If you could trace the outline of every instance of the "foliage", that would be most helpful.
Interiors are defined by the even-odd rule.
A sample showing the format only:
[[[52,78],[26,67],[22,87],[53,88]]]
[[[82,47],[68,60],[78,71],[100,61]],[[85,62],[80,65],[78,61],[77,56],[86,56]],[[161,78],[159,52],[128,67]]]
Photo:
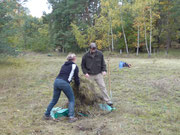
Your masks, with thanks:
[[[177,36],[176,36],[179,31],[179,13],[180,13],[179,6],[179,1],[177,0],[170,1],[168,0],[163,0],[165,1],[160,0],[159,3],[158,8],[160,11],[160,16],[161,18],[159,19],[156,27],[158,31],[158,43],[161,44],[165,44],[164,46],[167,50],[168,52],[168,48],[171,47],[172,40],[173,41],[178,41],[178,40]]]
[[[113,1],[109,0],[101,0],[100,3],[101,12],[99,14],[92,16],[88,16],[94,19],[94,24],[88,25],[87,29],[81,29],[78,34],[84,38],[80,38],[81,40],[86,37],[87,41],[83,41],[83,45],[85,43],[89,44],[89,42],[95,41],[97,44],[99,49],[108,48],[114,43],[115,45],[115,49],[121,49],[125,48],[124,38],[122,34],[122,28],[121,30],[122,25],[123,25],[127,39],[128,46],[130,49],[137,48],[137,34],[138,26],[140,29],[140,48],[145,48],[145,46],[151,55],[152,51],[152,48],[160,47],[159,38],[162,41],[166,41],[167,38],[162,30],[163,30],[158,23],[160,19],[163,23],[167,23],[162,17],[160,8],[162,7],[158,6],[164,3],[163,2],[154,0],[138,0],[132,1],[126,0],[122,1],[122,5],[118,5],[118,1],[116,0]],[[169,1],[170,7],[166,8],[171,12],[170,16],[174,18],[170,19],[178,21],[174,17],[179,17],[178,14],[179,10],[178,10],[178,1],[176,0],[174,1]],[[178,25],[169,26],[174,29],[174,34],[171,35],[173,40],[177,39],[179,37],[179,33],[177,28],[179,28]],[[79,27],[78,22],[75,26]],[[159,32],[157,27],[161,28]],[[73,34],[77,37],[76,33]],[[164,34],[159,34],[160,32]],[[93,34],[93,38],[91,38],[92,36]],[[78,44],[81,42],[77,42]],[[173,21],[172,24],[175,22]],[[112,33],[111,31],[112,28]]]
[[[75,37],[80,48],[86,48],[87,46],[86,42],[87,42],[85,38],[87,38],[85,36],[87,35],[83,35],[81,31],[79,30],[78,26],[72,23],[71,25],[72,29],[73,35],[75,35]]]
[[[87,1],[85,0],[78,0],[80,1],[72,0],[63,0],[59,1],[53,0],[49,0],[49,2],[51,5],[53,10],[51,14],[50,12],[48,19],[49,19],[50,27],[51,38],[51,42],[54,46],[59,47],[63,50],[72,50],[74,49],[75,39],[76,38],[72,37],[71,26],[70,26],[72,22],[78,20],[78,19],[82,20],[81,15],[82,13],[83,15],[83,11]],[[82,44],[81,41],[80,44]]]
[[[154,49],[166,48],[166,53],[172,47],[172,43],[175,42],[179,45],[180,39],[179,28],[180,18],[179,14],[180,14],[179,0],[120,0],[53,0],[47,0],[52,7],[52,12],[48,14],[45,13],[41,18],[35,18],[28,14],[27,9],[23,7],[23,3],[27,0],[4,0],[0,2],[0,52],[5,55],[14,54],[18,51],[29,50],[39,52],[47,52],[57,48],[63,52],[70,52],[68,51],[80,52],[83,50],[87,50],[88,46],[91,42],[96,42],[98,49],[103,50],[115,51],[124,50],[128,53],[128,48],[131,52],[138,49],[142,51],[147,51],[150,56]]]
[[[43,21],[41,19],[30,17],[32,16],[26,16],[26,18],[25,22],[23,26],[23,30],[24,34],[23,33],[24,47],[25,49],[29,49],[33,51],[43,52],[47,52],[50,48],[49,43],[49,39],[48,24],[43,24]]]
[[[13,45],[9,41],[8,36],[12,35],[12,31],[10,27],[12,26],[13,16],[17,14],[14,13],[14,11],[17,11],[18,7],[15,5],[17,4],[16,1],[10,1],[4,0],[6,1],[0,1],[0,51],[1,55],[14,55],[15,53],[15,47],[13,47]]]

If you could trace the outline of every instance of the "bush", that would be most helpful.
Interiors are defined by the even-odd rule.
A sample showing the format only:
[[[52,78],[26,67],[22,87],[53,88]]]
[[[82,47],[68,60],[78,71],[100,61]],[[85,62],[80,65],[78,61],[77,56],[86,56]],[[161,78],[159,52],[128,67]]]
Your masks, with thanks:
[[[13,56],[17,56],[18,52],[17,54],[16,49],[11,47],[7,44],[0,41],[0,54],[2,56],[0,57],[9,55]]]

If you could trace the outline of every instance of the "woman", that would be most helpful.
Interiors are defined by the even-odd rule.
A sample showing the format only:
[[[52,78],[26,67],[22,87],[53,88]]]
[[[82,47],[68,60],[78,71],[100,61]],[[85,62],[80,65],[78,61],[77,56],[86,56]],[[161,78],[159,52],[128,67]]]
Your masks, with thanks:
[[[74,77],[75,83],[79,88],[80,83],[78,74],[79,72],[78,66],[75,64],[76,60],[76,55],[72,53],[67,56],[67,60],[61,68],[61,69],[54,83],[54,87],[53,98],[48,106],[44,116],[44,119],[47,120],[52,119],[50,115],[50,112],[54,106],[55,106],[59,99],[62,90],[67,97],[69,101],[68,108],[69,112],[68,117],[69,115],[69,123],[74,122],[78,119],[75,117],[74,116],[74,110],[75,100],[73,91],[71,85],[70,87],[70,82],[71,82],[73,77]]]

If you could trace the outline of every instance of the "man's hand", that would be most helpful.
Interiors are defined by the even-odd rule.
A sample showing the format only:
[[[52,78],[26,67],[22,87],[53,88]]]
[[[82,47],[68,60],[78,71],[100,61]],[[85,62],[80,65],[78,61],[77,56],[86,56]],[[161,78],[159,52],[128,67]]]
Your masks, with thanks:
[[[85,75],[86,78],[89,78],[89,74],[87,72]]]
[[[105,70],[104,72],[103,70],[102,75],[104,75],[105,77],[106,73]]]

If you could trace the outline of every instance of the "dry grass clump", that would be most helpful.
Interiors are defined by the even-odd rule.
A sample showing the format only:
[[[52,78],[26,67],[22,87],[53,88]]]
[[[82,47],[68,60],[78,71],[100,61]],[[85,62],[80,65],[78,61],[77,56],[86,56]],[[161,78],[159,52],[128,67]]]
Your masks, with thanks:
[[[99,91],[98,87],[93,83],[96,83],[82,76],[80,76],[80,86],[78,89],[74,82],[71,84],[74,92],[76,105],[75,106],[75,112],[78,113],[80,112],[86,114],[92,114],[90,115],[96,114],[101,112],[99,108],[99,103],[104,103],[103,97],[98,93]]]

